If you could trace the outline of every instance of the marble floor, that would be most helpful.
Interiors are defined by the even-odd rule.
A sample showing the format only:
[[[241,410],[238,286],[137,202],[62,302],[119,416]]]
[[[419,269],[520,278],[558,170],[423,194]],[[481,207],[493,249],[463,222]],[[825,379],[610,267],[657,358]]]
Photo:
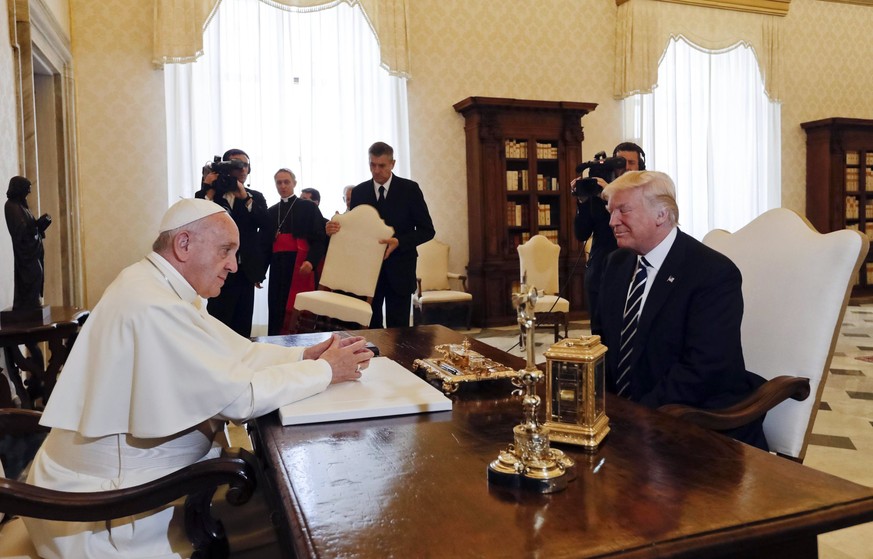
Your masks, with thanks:
[[[873,304],[849,306],[845,316],[809,444],[804,465],[868,486],[873,486]],[[819,555],[821,559],[873,559],[873,522],[819,536]],[[524,356],[517,346],[517,329],[513,327],[469,330],[469,334],[479,340],[517,355]],[[551,331],[542,330],[536,334],[535,351],[538,363],[545,361],[541,354],[553,341]],[[585,322],[571,323],[570,337],[589,334],[589,324]]]

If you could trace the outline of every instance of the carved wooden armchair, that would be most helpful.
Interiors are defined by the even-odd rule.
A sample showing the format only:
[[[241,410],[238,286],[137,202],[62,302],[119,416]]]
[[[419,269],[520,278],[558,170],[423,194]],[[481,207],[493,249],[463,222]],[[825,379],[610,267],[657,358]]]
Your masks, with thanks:
[[[130,488],[100,492],[79,493],[50,490],[0,476],[0,514],[23,516],[60,521],[95,521],[119,518],[146,512],[185,496],[185,530],[195,550],[193,558],[224,558],[230,554],[222,523],[211,516],[210,509],[214,493],[219,486],[228,484],[227,501],[233,505],[241,505],[249,500],[256,485],[256,458],[243,449],[225,450],[221,457],[196,463],[149,483]],[[15,518],[0,525],[0,557],[19,556],[38,557],[20,518]],[[0,414],[0,436],[15,436],[48,430],[38,424],[40,413],[29,410],[1,409]]]
[[[799,462],[803,461],[848,300],[860,266],[869,251],[869,239],[857,231],[845,230],[820,235],[804,218],[789,210],[781,208],[766,212],[733,234],[720,230],[711,231],[704,239],[704,243],[728,256],[740,269],[743,279],[744,315],[741,330],[745,367],[769,380],[762,387],[743,402],[724,410],[703,410],[677,405],[664,406],[660,409],[713,430],[725,430],[741,426],[767,413],[763,426],[771,450]]]
[[[332,218],[341,223],[341,230],[331,237],[319,286],[319,290],[297,294],[289,324],[291,334],[303,331],[335,330],[337,324],[363,328],[369,327],[372,311],[371,304],[387,244],[380,244],[378,240],[392,237],[395,231],[380,218],[376,209],[369,205],[361,205],[350,211]]]
[[[417,281],[417,289],[413,297],[414,324],[433,324],[434,313],[440,311],[450,312],[455,309],[463,310],[466,328],[470,328],[472,313],[472,295],[467,291],[466,276],[449,271],[449,245],[433,239],[416,247],[418,254],[416,271]],[[461,290],[453,290],[449,280],[460,282]]]

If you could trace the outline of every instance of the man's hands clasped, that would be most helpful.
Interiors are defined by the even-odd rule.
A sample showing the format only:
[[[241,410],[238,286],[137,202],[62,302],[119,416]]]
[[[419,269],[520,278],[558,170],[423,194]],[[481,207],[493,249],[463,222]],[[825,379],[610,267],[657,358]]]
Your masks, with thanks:
[[[358,379],[362,378],[362,371],[368,367],[370,360],[375,355],[365,347],[366,339],[361,336],[342,338],[337,334],[333,334],[326,340],[305,349],[303,355],[304,359],[324,359],[330,364],[332,372],[332,384]]]

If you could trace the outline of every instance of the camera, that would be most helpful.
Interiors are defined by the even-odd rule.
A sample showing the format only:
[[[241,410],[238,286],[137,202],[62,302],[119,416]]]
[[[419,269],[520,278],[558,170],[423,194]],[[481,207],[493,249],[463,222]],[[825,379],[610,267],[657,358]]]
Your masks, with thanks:
[[[577,197],[599,196],[603,189],[598,183],[596,179],[601,178],[607,183],[612,182],[615,178],[615,170],[624,169],[626,165],[626,159],[621,156],[616,156],[607,158],[605,151],[600,151],[595,155],[593,160],[579,164],[576,168],[576,172],[580,174],[588,168],[588,177],[577,180],[574,186],[572,194]]]
[[[238,187],[238,180],[231,173],[236,170],[246,169],[247,165],[244,161],[236,159],[231,159],[223,162],[219,156],[214,156],[213,161],[206,164],[203,169],[204,178],[209,172],[216,172],[219,176],[211,185],[217,195],[223,195],[229,192],[236,191]]]

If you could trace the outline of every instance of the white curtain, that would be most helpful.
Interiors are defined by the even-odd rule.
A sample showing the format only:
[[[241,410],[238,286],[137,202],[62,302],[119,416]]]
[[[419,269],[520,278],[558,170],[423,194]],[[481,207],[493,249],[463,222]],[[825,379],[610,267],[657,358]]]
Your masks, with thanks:
[[[646,168],[666,172],[676,183],[681,229],[699,239],[714,227],[735,231],[765,211],[781,205],[781,136],[780,105],[770,100],[765,92],[754,50],[740,43],[722,51],[707,51],[680,37],[672,39],[658,67],[658,81],[653,93],[633,95],[624,100],[624,137],[638,141],[647,153]]]
[[[392,76],[381,66],[379,45],[360,7],[339,3],[329,9],[299,13],[254,0],[223,0],[204,33],[204,55],[194,63],[165,65],[165,76],[168,158],[168,204],[181,197],[191,197],[199,187],[203,164],[230,148],[244,149],[251,158],[250,186],[266,195],[269,206],[279,201],[272,177],[281,166],[291,168],[297,176],[297,193],[308,186],[319,190],[322,196],[321,211],[326,218],[343,209],[342,188],[369,178],[367,149],[374,141],[385,141],[394,147],[398,162],[395,172],[408,176],[408,123],[405,79]],[[266,323],[266,289],[261,289],[256,300],[255,324]]]

